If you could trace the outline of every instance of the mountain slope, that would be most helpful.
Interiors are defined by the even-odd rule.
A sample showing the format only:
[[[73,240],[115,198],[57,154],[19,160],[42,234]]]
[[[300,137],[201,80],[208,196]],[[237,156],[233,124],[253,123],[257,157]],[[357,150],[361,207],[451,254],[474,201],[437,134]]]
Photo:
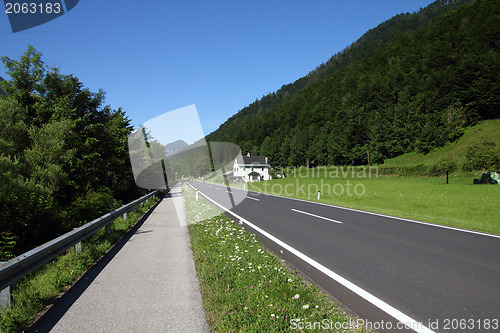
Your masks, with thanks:
[[[169,157],[177,153],[187,147],[188,147],[188,145],[185,141],[181,140],[177,140],[175,141],[170,143],[166,145],[165,146],[166,157]]]
[[[362,56],[296,94],[287,101],[273,108],[250,115],[235,115],[208,137],[212,141],[228,141],[238,143],[244,152],[260,153],[269,156],[271,163],[285,165],[303,165],[310,161],[320,164],[366,164],[369,157],[372,162],[382,162],[385,158],[397,156],[413,150],[426,153],[460,137],[466,127],[482,119],[498,118],[500,113],[500,87],[498,79],[500,68],[500,5],[498,0],[488,1],[475,1],[434,19],[417,30],[408,32]]]
[[[238,131],[242,124],[252,119],[255,114],[259,114],[265,112],[278,106],[289,100],[299,92],[341,69],[369,52],[386,43],[410,31],[414,31],[431,21],[435,18],[449,11],[456,9],[465,3],[470,2],[470,0],[438,0],[418,12],[411,14],[407,13],[398,15],[382,23],[375,28],[368,31],[351,45],[340,52],[332,56],[327,62],[320,65],[306,76],[300,78],[293,83],[284,85],[277,91],[265,96],[246,107],[230,118],[217,130],[208,136],[208,140],[217,141],[222,141],[229,132],[231,136]]]
[[[5,81],[0,75],[0,96],[5,95],[5,93],[2,88],[1,86],[1,82],[4,81]]]
[[[415,166],[421,164],[425,166],[430,166],[443,159],[455,162],[458,166],[462,166],[466,158],[467,151],[469,147],[479,147],[487,141],[496,143],[495,149],[500,156],[500,119],[493,119],[491,120],[486,120],[474,126],[467,128],[463,136],[459,139],[442,147],[436,149],[428,154],[424,154],[416,152],[407,153],[385,161],[384,165],[390,167],[396,167]]]

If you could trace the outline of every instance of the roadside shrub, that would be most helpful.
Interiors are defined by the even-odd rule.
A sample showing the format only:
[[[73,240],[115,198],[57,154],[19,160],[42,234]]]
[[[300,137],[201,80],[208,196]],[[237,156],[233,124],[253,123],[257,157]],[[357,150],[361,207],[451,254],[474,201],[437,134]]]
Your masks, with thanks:
[[[15,252],[16,242],[15,236],[11,233],[5,231],[0,233],[0,261],[7,261],[15,257],[14,252]]]
[[[481,143],[468,147],[465,161],[462,167],[463,171],[488,170],[498,170],[500,167],[500,156],[495,149],[496,145],[494,141],[490,140],[483,140]]]
[[[120,202],[114,198],[112,190],[106,187],[102,187],[97,190],[91,189],[84,195],[78,198],[73,204],[73,214],[81,219],[76,222],[82,225],[119,207],[120,207]]]
[[[430,167],[428,172],[429,176],[439,176],[447,174],[447,173],[455,171],[457,168],[457,166],[455,162],[451,160],[445,159],[441,159],[435,163]]]

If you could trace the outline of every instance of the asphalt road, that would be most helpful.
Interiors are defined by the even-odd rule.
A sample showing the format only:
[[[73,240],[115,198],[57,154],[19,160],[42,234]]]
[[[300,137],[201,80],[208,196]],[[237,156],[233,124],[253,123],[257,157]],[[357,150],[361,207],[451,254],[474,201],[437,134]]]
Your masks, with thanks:
[[[347,308],[381,332],[410,331],[399,329],[400,323],[415,323],[414,330],[421,332],[500,332],[500,236],[465,231],[337,207],[251,192],[245,192],[205,183],[191,182],[200,192],[226,208],[231,208],[232,196],[247,196],[244,200],[230,210],[230,214],[246,221],[269,247],[289,261]]]

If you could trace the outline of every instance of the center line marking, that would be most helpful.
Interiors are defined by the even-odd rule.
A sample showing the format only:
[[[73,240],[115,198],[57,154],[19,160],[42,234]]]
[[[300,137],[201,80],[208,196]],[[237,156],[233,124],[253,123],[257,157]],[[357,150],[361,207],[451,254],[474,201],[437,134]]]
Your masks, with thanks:
[[[293,211],[307,215],[322,219],[337,223],[341,224],[344,223],[336,220],[321,216],[306,212],[295,209],[290,209]]]
[[[246,198],[258,201],[260,201],[260,199],[255,198],[248,196],[244,197]]]

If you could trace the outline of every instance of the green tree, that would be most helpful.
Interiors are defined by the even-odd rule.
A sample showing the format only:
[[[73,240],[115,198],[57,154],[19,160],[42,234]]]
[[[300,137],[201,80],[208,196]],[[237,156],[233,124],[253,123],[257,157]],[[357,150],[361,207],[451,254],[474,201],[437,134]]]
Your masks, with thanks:
[[[7,69],[6,72],[11,79],[1,82],[2,87],[6,94],[13,96],[22,106],[30,108],[28,114],[31,120],[36,121],[37,119],[37,114],[32,108],[38,99],[36,92],[40,87],[42,81],[45,75],[46,69],[41,59],[41,53],[36,51],[33,46],[30,45],[25,53],[20,58],[20,60],[14,60],[5,56],[1,57],[1,59]]]
[[[270,136],[266,136],[266,137],[262,143],[261,147],[260,148],[260,154],[264,156],[271,157],[272,154],[273,156],[273,145],[272,140]]]
[[[68,149],[65,143],[65,139],[70,131],[73,123],[70,119],[56,121],[47,123],[39,127],[32,127],[27,131],[32,142],[31,146],[24,151],[24,159],[29,170],[30,178],[36,182],[49,190],[51,194],[61,188],[67,181],[68,176],[64,169],[64,165],[70,161],[74,154],[75,149]]]
[[[468,148],[466,154],[466,158],[463,166],[463,170],[467,171],[482,170],[499,170],[500,166],[500,156],[495,149],[496,143],[490,140],[485,140],[480,143],[469,147]]]
[[[431,166],[429,170],[429,175],[434,176],[446,175],[446,184],[450,183],[449,182],[449,173],[454,171],[455,169],[456,171],[457,166],[455,162],[446,158],[443,158],[438,161]]]
[[[117,207],[121,202],[131,200],[141,193],[134,183],[128,153],[127,136],[131,131],[130,121],[122,110],[114,110],[104,104],[104,92],[92,93],[74,76],[60,74],[58,70],[47,68],[41,59],[41,53],[30,46],[19,60],[1,57],[10,79],[1,83],[6,95],[0,97],[0,166],[2,170],[0,177],[0,230],[12,233],[17,240],[17,251],[26,250],[53,238],[59,234]]]

